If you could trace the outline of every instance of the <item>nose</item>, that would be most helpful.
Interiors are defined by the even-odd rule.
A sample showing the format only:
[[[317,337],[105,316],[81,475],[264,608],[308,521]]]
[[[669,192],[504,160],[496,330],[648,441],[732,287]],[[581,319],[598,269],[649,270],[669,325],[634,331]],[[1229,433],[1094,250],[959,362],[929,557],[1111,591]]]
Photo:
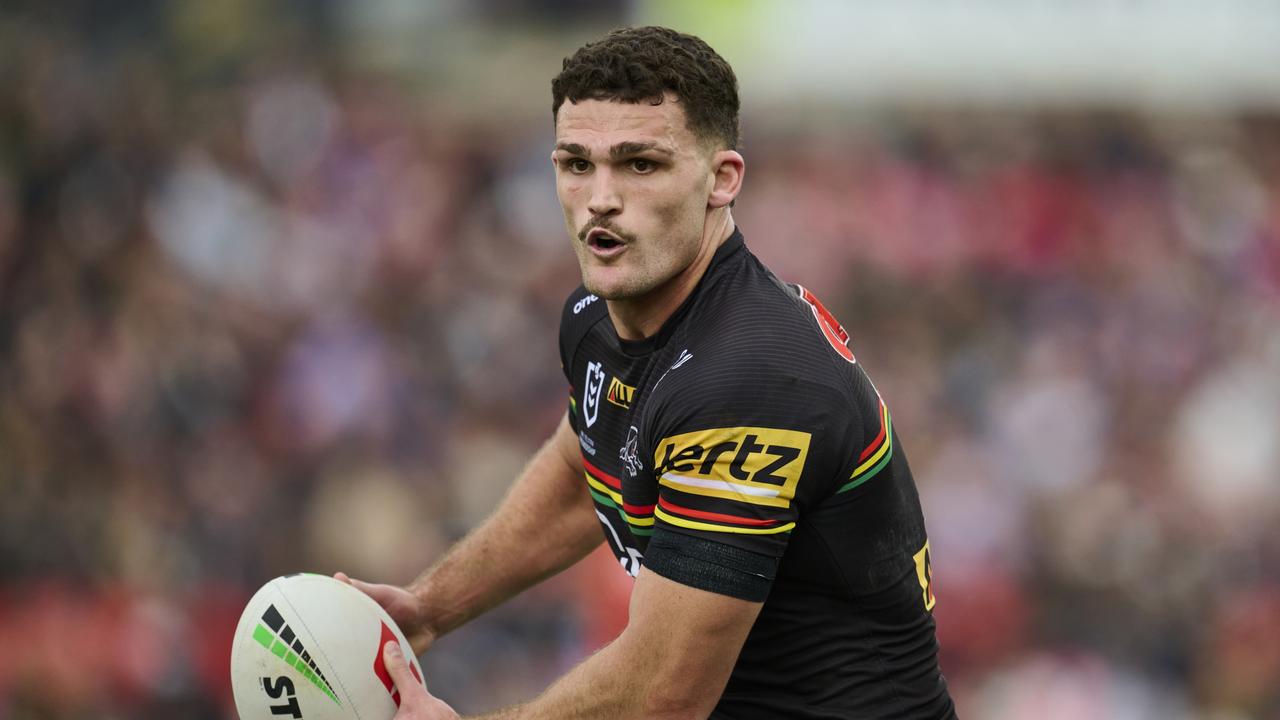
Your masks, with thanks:
[[[622,208],[621,198],[608,170],[601,168],[595,173],[592,181],[591,194],[587,208],[591,215],[597,217],[604,217],[618,214]]]

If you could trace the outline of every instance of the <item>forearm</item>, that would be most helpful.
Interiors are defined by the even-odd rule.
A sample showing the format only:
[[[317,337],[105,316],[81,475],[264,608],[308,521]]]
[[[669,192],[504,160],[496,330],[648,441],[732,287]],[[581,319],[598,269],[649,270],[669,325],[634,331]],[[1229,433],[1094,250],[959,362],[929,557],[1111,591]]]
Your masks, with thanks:
[[[602,717],[612,720],[625,720],[633,718],[689,717],[656,715],[644,713],[644,703],[638,702],[649,690],[644,680],[644,669],[636,667],[634,660],[629,668],[624,663],[624,642],[621,638],[612,642],[564,676],[532,702],[476,717],[467,720],[597,720]]]
[[[715,707],[729,677],[747,633],[758,612],[760,605],[712,596],[643,571],[633,594],[629,626],[617,639],[573,669],[532,702],[471,720],[685,720],[704,720]]]
[[[421,599],[424,615],[434,636],[442,635],[535,584],[578,562],[604,539],[580,471],[570,453],[576,451],[576,439],[571,447],[566,436],[573,437],[566,424],[536,453],[493,514],[446,553],[443,558],[408,587]]]

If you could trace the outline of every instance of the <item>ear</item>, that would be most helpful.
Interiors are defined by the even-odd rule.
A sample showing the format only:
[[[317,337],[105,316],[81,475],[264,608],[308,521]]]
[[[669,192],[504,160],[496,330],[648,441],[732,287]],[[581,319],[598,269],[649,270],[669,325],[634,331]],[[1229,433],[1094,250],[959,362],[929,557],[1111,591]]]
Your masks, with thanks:
[[[745,172],[745,162],[743,158],[736,150],[723,150],[716,152],[713,156],[711,166],[714,173],[713,184],[708,199],[708,208],[719,208],[729,206],[740,192]]]

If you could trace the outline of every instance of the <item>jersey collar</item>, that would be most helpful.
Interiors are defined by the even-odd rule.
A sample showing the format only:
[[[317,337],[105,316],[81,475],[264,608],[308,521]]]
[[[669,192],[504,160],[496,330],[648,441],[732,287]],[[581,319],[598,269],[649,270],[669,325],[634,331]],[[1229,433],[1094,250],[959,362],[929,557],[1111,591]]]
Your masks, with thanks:
[[[709,278],[713,277],[718,269],[745,247],[745,242],[741,231],[735,226],[734,231],[716,250],[705,272],[689,295],[656,333],[640,340],[628,340],[618,337],[615,330],[613,334],[624,354],[631,356],[643,356],[663,347],[697,297],[700,295]]]

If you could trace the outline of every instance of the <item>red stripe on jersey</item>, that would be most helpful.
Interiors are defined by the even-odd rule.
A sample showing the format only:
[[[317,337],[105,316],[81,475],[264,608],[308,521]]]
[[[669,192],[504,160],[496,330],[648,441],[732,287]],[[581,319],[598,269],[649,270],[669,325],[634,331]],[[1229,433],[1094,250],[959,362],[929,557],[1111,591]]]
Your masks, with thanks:
[[[881,422],[879,433],[869,446],[863,450],[859,457],[859,462],[863,461],[872,454],[885,438],[886,428],[884,420],[883,408],[882,406],[879,413]]]
[[[663,509],[675,512],[688,517],[721,522],[738,525],[758,526],[777,525],[777,519],[759,519],[745,518],[724,514],[686,508],[672,504],[664,498],[660,497],[658,503]]]
[[[634,516],[651,515],[654,511],[655,505],[651,504],[642,506],[629,504],[624,502],[623,507],[624,511],[629,514]]]
[[[615,490],[621,490],[621,481],[616,477],[604,472],[587,460],[584,455],[583,459],[586,470],[602,482]]]

